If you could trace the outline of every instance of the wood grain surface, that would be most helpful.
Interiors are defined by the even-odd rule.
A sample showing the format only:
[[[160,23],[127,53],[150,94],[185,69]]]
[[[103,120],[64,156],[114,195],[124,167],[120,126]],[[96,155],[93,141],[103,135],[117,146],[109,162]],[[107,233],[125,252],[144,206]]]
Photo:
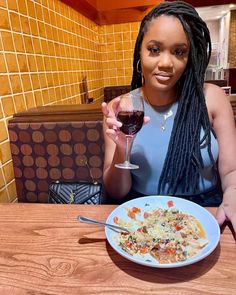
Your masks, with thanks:
[[[37,204],[0,204],[0,295],[37,294],[41,295],[48,294],[87,294],[115,294],[123,295],[132,294],[221,294],[236,294],[236,244],[230,229],[227,225],[221,235],[220,243],[212,254],[198,263],[184,267],[172,269],[159,269],[141,266],[123,258],[110,247],[105,238],[103,227],[79,223],[76,219],[78,214],[105,221],[110,212],[116,207],[112,205],[59,205]],[[209,208],[210,212],[215,213],[215,208]]]

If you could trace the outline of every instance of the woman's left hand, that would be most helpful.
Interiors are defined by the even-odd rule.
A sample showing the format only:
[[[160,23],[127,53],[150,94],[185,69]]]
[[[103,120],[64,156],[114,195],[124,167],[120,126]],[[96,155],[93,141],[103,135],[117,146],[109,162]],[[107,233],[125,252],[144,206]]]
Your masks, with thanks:
[[[216,218],[219,224],[220,225],[222,225],[227,220],[231,222],[234,230],[234,235],[236,240],[236,188],[232,188],[230,189],[229,189],[224,192],[223,200],[217,211]]]

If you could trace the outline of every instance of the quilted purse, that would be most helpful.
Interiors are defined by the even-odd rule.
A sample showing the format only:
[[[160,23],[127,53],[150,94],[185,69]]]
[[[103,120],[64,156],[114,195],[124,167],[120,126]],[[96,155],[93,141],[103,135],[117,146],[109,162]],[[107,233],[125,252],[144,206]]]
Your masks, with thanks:
[[[102,184],[95,181],[90,168],[86,160],[84,163],[87,167],[89,171],[92,182],[85,181],[69,182],[59,182],[61,181],[52,182],[49,186],[49,198],[48,202],[54,204],[95,204],[95,205],[103,203],[103,197]]]
[[[102,204],[102,185],[99,183],[87,182],[83,181],[75,182],[61,182],[57,181],[49,184],[49,203],[60,204]]]

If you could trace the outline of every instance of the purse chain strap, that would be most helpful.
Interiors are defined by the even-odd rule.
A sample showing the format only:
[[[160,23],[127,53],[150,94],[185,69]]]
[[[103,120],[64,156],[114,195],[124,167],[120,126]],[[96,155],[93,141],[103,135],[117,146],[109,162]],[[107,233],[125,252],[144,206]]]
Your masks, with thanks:
[[[91,167],[90,167],[86,158],[81,158],[80,160],[80,164],[83,164],[84,167],[85,165],[88,169],[90,177],[91,178],[93,183],[96,184],[97,184],[97,182],[94,178],[93,174],[92,173]]]
[[[92,173],[92,171],[90,167],[86,158],[81,158],[80,160],[80,164],[84,164],[82,165],[85,166],[88,168],[89,174],[92,180],[93,184],[95,184],[96,186],[97,182],[97,180],[96,182]],[[71,191],[69,200],[71,205],[73,202],[74,204],[75,193],[72,191]]]

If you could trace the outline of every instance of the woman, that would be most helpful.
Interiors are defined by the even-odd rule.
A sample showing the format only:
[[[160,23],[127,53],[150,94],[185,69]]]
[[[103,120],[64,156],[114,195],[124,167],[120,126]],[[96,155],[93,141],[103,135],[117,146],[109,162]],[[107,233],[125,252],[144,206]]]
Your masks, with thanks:
[[[133,66],[132,91],[142,93],[145,109],[144,127],[137,133],[133,143],[131,161],[141,167],[137,170],[117,169],[114,165],[124,160],[124,135],[119,130],[121,123],[116,119],[115,114],[118,107],[120,98],[116,98],[108,104],[103,103],[105,148],[104,177],[104,185],[108,194],[114,198],[124,201],[127,194],[131,196],[131,191],[136,192],[134,196],[159,194],[180,196],[194,201],[202,205],[220,205],[217,212],[217,218],[220,225],[228,218],[236,231],[236,139],[235,124],[231,105],[221,88],[212,84],[204,83],[204,75],[211,55],[211,44],[208,28],[191,5],[183,2],[164,2],[153,9],[142,21],[135,45]],[[218,174],[220,176],[223,198],[219,188]]]

